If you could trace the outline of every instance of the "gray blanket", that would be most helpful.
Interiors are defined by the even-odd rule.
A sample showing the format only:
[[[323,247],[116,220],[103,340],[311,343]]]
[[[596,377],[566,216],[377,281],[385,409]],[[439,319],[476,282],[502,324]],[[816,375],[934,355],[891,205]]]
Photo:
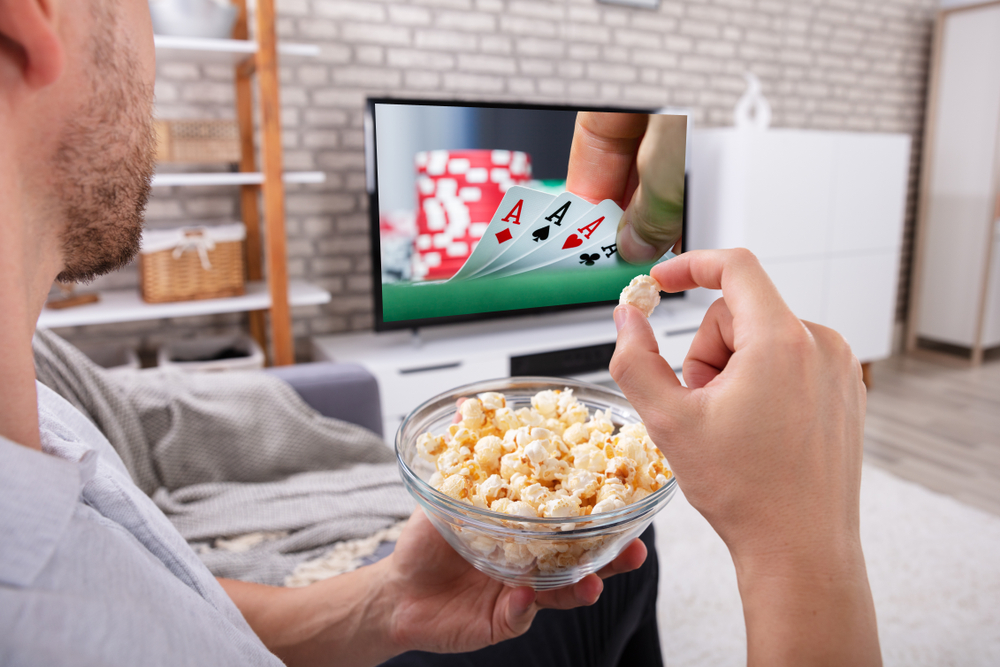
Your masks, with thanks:
[[[161,508],[216,576],[280,585],[298,564],[326,552],[335,542],[366,537],[408,516],[414,506],[399,479],[393,454],[378,436],[362,427],[323,416],[311,409],[287,383],[257,371],[202,374],[158,371],[106,372],[71,345],[49,331],[38,331],[33,342],[37,378],[82,411],[107,436],[137,484]],[[227,539],[265,531],[269,539],[247,539],[237,551]]]

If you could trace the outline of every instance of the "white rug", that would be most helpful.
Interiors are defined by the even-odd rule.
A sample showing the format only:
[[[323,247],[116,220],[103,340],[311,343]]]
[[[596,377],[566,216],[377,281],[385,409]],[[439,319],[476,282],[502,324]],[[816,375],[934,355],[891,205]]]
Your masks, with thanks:
[[[903,480],[866,463],[863,474],[861,502],[862,538],[878,620],[885,667],[994,667],[1000,664],[1000,518]],[[679,494],[655,520],[660,564],[659,619],[664,656],[669,667],[745,665],[746,638],[734,570],[728,551],[706,521]]]

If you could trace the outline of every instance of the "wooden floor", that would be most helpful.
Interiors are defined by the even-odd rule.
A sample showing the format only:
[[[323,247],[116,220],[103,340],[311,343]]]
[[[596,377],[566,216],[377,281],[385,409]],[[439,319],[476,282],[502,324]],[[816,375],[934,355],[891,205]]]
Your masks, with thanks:
[[[966,503],[1000,515],[1000,360],[988,361],[978,368],[954,368],[936,363],[908,357],[895,357],[872,365],[873,384],[868,394],[865,452],[866,460],[904,478],[921,484],[933,490],[948,494]]]

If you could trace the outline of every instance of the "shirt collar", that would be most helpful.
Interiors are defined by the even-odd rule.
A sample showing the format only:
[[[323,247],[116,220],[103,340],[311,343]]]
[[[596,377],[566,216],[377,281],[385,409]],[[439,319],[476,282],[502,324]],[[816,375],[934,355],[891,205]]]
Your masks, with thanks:
[[[64,533],[74,512],[83,484],[93,476],[97,453],[90,451],[79,461],[70,461],[26,447],[0,437],[0,535],[4,536],[0,551],[0,583],[16,586],[29,586],[49,561]]]

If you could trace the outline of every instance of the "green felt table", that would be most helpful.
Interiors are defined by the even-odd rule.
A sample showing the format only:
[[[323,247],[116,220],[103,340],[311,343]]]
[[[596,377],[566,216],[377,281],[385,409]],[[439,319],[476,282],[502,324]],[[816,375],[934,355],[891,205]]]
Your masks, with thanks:
[[[632,265],[621,261],[610,268],[580,269],[560,271],[542,269],[500,278],[485,277],[476,279],[447,282],[405,283],[386,283],[382,285],[383,317],[385,322],[443,317],[617,300],[622,290],[635,276],[647,273],[653,265]]]

